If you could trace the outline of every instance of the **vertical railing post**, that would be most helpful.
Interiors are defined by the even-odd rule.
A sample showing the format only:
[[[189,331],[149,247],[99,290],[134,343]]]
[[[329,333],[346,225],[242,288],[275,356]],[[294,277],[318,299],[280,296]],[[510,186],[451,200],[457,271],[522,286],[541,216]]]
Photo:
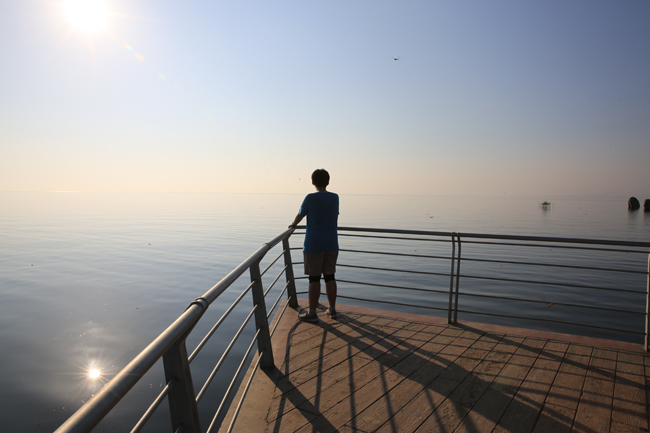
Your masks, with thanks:
[[[645,303],[645,349],[647,353],[650,349],[650,341],[648,338],[648,332],[650,329],[650,322],[649,324],[650,318],[650,252],[648,255],[648,275],[646,275]]]
[[[454,277],[455,252],[455,234],[452,233],[452,245],[451,262],[450,285],[449,301],[448,314],[448,324],[452,324],[453,299]]]
[[[455,304],[454,313],[454,320],[453,318],[454,323],[457,323],[458,310],[459,302],[458,297],[459,299],[459,279],[460,275],[461,253],[461,247],[462,249],[461,239],[459,235],[457,235],[458,247],[458,251],[456,265],[456,272],[455,299],[454,306]]]
[[[201,433],[197,407],[185,341],[187,334],[178,340],[163,356],[163,360],[166,382],[175,381],[168,395],[168,399],[172,424],[172,431],[176,432],[181,425],[183,433]]]
[[[297,308],[298,307],[296,290],[295,283],[292,260],[289,242],[289,237],[283,239],[282,243],[284,252],[284,261],[286,269],[285,273],[287,284],[287,294],[288,298],[289,306],[293,308]]]
[[[272,348],[264,296],[264,290],[261,277],[259,260],[250,266],[250,275],[252,284],[252,290],[253,302],[256,307],[255,318],[256,328],[259,332],[257,339],[258,349],[258,353],[261,357],[260,366],[265,369],[269,368],[273,368],[274,364]]]

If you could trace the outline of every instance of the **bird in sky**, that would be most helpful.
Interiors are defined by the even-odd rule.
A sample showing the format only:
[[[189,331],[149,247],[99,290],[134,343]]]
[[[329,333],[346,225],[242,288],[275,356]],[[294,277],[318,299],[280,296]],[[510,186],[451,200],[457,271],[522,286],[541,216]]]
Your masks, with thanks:
[[[396,59],[394,56],[393,60],[397,61],[400,60],[400,57],[396,57]]]

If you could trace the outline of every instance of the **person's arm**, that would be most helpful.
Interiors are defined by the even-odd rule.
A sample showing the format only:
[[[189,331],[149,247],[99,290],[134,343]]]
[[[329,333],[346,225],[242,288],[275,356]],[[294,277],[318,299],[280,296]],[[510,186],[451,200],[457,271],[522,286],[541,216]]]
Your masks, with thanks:
[[[292,224],[288,226],[290,227],[288,228],[295,228],[300,222],[300,221],[305,217],[299,214],[301,213],[298,213],[295,218]]]

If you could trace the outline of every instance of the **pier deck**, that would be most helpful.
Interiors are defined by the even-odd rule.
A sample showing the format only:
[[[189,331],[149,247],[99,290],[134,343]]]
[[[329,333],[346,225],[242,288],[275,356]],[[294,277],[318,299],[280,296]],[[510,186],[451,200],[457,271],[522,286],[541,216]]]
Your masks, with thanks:
[[[320,311],[318,324],[300,323],[291,309],[287,309],[272,340],[276,367],[275,371],[257,371],[234,428],[235,432],[501,432],[648,432],[650,358],[640,345],[567,335],[472,323],[447,324],[446,319],[354,307],[339,306],[339,317],[336,322]],[[224,432],[229,426],[236,402],[221,427]]]

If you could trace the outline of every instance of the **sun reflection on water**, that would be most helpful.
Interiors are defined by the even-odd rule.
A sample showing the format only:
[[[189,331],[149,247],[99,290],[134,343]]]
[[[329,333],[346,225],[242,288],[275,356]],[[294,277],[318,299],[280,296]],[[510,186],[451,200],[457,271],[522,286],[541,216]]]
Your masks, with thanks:
[[[110,379],[112,375],[111,369],[106,362],[107,361],[96,358],[86,362],[85,365],[78,365],[78,380],[73,389],[75,389],[82,403],[86,401],[97,393]]]

